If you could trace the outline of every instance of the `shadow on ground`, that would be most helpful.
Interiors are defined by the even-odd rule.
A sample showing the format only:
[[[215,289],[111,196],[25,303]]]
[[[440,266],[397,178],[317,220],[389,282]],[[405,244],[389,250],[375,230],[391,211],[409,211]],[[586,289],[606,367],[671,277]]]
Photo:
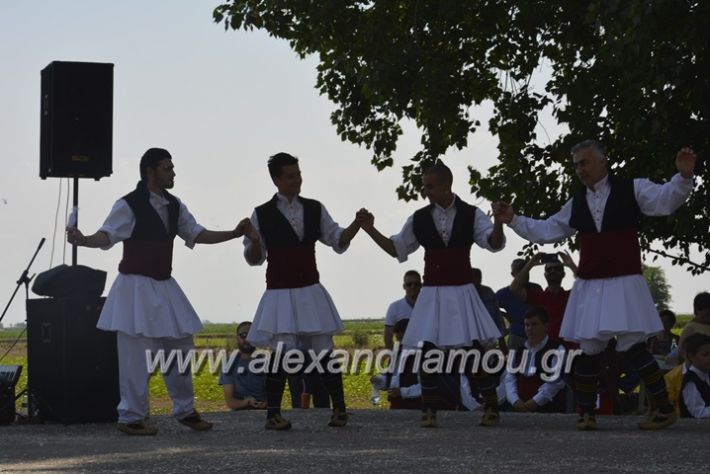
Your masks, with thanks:
[[[293,421],[291,432],[266,432],[263,427],[265,412],[224,412],[205,415],[216,426],[211,432],[193,432],[166,416],[153,417],[152,422],[160,431],[156,437],[132,437],[118,432],[113,424],[59,425],[57,424],[0,426],[0,472],[181,472],[198,470],[208,472],[410,472],[415,473],[454,472],[707,472],[710,435],[710,422],[684,419],[669,429],[658,432],[643,432],[635,428],[636,417],[598,417],[599,431],[579,432],[574,429],[575,415],[504,414],[502,424],[496,428],[478,427],[478,413],[444,412],[439,414],[439,429],[423,429],[418,426],[419,412],[410,411],[355,410],[346,428],[330,428],[326,426],[329,416],[327,411],[311,409],[288,411],[283,414]]]

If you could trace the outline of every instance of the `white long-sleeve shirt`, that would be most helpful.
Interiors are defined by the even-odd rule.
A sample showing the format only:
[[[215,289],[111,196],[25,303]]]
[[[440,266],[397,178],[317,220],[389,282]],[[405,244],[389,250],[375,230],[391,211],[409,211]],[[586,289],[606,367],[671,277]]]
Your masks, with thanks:
[[[408,259],[408,255],[416,251],[420,245],[415,236],[413,226],[413,220],[414,216],[412,215],[407,220],[399,233],[390,237],[394,245],[399,262],[403,262]],[[445,208],[435,204],[431,207],[432,218],[437,231],[445,244],[447,245],[451,237],[453,224],[457,211],[455,204],[456,200],[456,195],[451,204]],[[474,240],[477,245],[492,252],[497,252],[501,250],[505,247],[505,237],[500,248],[496,249],[492,248],[488,240],[493,231],[493,224],[488,216],[476,207],[475,214],[473,232]]]
[[[551,401],[556,396],[559,391],[563,389],[565,384],[560,376],[555,380],[543,383],[538,389],[537,393],[532,398],[539,407]],[[522,373],[524,376],[531,376],[541,373],[542,368],[535,366],[535,355],[548,343],[548,337],[546,336],[541,343],[533,347],[530,345],[529,341],[525,341],[524,346],[528,353],[526,361],[524,354],[521,360],[525,360],[526,364]],[[518,393],[517,378],[517,374],[513,373],[506,369],[503,382],[505,386],[506,396],[509,403],[513,405],[520,400]],[[554,368],[558,362],[558,356],[556,355],[550,357],[548,365]],[[564,346],[560,345],[556,351],[564,351]]]
[[[400,388],[400,397],[404,399],[411,398],[417,398],[421,396],[421,386],[419,376],[420,375],[416,374],[417,383],[414,384],[407,387],[400,387],[400,368],[404,356],[411,357],[414,356],[404,351],[400,351],[395,366],[394,365],[389,385],[387,387],[387,379],[386,375],[382,374],[376,377],[373,381],[373,387],[379,390],[386,390],[394,388]]]
[[[278,193],[276,204],[277,208],[289,223],[300,240],[304,239],[304,209],[302,203],[295,197],[291,202],[284,196]],[[324,206],[321,204],[320,230],[321,234],[319,241],[327,246],[332,247],[335,252],[340,254],[346,251],[349,245],[341,247],[339,241],[344,228],[341,228],[332,218]],[[248,257],[248,253],[252,243],[251,239],[244,237],[244,253],[245,259],[250,266],[257,266],[263,264],[267,257],[267,252],[266,245],[260,231],[260,226],[257,214],[255,209],[250,218],[251,223],[259,234],[260,238],[261,251],[262,256],[260,260],[256,262],[251,262]]]
[[[689,413],[695,418],[710,418],[710,406],[706,406],[705,402],[694,383],[687,383],[682,392],[683,401],[687,408]],[[710,384],[710,374],[704,372],[692,365],[687,369],[692,371],[703,381],[707,384]]]
[[[684,178],[679,174],[675,174],[671,180],[663,184],[654,183],[647,179],[634,179],[634,195],[642,213],[649,216],[661,216],[671,214],[683,204],[692,190],[694,182],[694,178]],[[515,214],[509,226],[520,236],[532,242],[543,244],[557,242],[573,235],[578,231],[569,226],[572,208],[572,198],[565,203],[560,211],[546,219],[535,219]],[[600,232],[602,223],[604,212],[611,188],[607,175],[591,189],[587,188],[586,193],[586,199],[596,227]]]
[[[115,244],[131,237],[136,224],[136,219],[134,213],[125,199],[119,199],[112,208],[108,216],[99,230],[107,235],[109,240],[109,245],[102,247],[103,251],[109,249]],[[193,248],[197,237],[205,228],[198,223],[182,201],[174,196],[178,200],[179,208],[177,230],[178,236],[184,240],[187,247]],[[168,206],[169,202],[164,196],[149,192],[149,203],[156,211],[167,230],[168,228]]]

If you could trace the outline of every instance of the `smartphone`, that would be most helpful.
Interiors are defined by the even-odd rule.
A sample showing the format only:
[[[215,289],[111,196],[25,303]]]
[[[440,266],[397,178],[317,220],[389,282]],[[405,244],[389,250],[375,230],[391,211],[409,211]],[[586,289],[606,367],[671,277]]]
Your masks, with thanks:
[[[545,253],[541,254],[541,263],[545,264],[552,263],[561,263],[557,254],[553,253]]]

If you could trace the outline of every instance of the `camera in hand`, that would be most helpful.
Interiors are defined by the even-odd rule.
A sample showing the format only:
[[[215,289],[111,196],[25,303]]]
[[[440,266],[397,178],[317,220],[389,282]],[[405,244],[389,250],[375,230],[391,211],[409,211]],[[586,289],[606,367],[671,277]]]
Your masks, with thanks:
[[[552,263],[561,263],[557,254],[555,253],[542,253],[541,256],[541,263],[545,264]]]

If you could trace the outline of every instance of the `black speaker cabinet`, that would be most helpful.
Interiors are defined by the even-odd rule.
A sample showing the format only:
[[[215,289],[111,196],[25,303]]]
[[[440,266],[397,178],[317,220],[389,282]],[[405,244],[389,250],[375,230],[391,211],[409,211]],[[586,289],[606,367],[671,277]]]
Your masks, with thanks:
[[[22,370],[22,366],[12,365],[0,365],[0,425],[7,425],[13,423],[16,415],[15,404],[15,388],[20,376]]]
[[[66,423],[115,421],[117,417],[116,407],[119,401],[118,365],[115,333],[98,330],[96,325],[105,297],[73,297],[63,298],[31,299],[27,303],[28,383],[30,409],[42,419]]]
[[[8,425],[14,422],[16,413],[15,406],[15,387],[7,384],[0,380],[0,425]]]
[[[41,71],[40,174],[41,179],[49,177],[79,177],[99,179],[112,174],[113,65],[109,63],[94,63],[54,61]]]

